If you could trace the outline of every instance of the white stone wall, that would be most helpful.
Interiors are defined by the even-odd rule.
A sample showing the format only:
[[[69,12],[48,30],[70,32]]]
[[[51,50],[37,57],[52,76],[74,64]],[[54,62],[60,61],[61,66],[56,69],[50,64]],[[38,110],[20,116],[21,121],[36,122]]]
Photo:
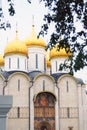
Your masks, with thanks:
[[[52,58],[51,61],[51,72],[53,73],[57,73],[62,72],[60,73],[69,72],[69,70],[67,69],[63,70],[65,69],[61,70],[63,71],[59,70],[60,66],[60,64],[64,64],[64,61],[68,58],[64,57],[61,57],[57,58]]]
[[[73,127],[74,130],[79,130],[79,117],[78,113],[79,115],[78,102],[78,88],[76,79],[69,75],[64,75],[66,76],[61,76],[58,81],[59,93],[59,98],[60,114],[60,130],[67,130],[70,128],[68,127]]]
[[[14,54],[14,55],[5,56],[5,71],[11,71],[16,70],[23,71],[27,71],[27,57],[23,55],[18,55]],[[9,69],[9,57],[11,60],[10,64],[11,62],[10,67]],[[19,59],[19,69],[18,66],[18,57]]]
[[[84,119],[83,114],[83,99],[82,86],[81,84],[78,84],[78,95],[79,107],[79,130],[84,130],[83,121],[83,117]]]
[[[58,80],[58,84],[60,92],[60,107],[78,107],[78,97],[77,92],[78,94],[78,89],[76,81],[72,76],[66,75],[59,78],[61,79]],[[67,84],[68,85],[68,89],[67,86]],[[67,83],[68,81],[68,84]]]
[[[31,92],[32,93],[31,96],[31,102],[32,102],[33,98],[33,97],[42,92],[47,92],[51,93],[56,97],[55,110],[56,110],[55,115],[55,126],[56,130],[59,130],[59,119],[58,121],[59,117],[59,112],[58,108],[59,110],[58,101],[58,89],[53,78],[50,76],[46,74],[39,74],[39,75],[35,77],[33,86]],[[34,103],[33,104],[31,103],[31,107],[30,105],[31,109],[32,118],[31,116],[31,122],[30,127],[31,125],[31,130],[34,130],[33,122],[34,120],[34,116],[33,118],[34,114],[34,108],[33,110],[34,105],[33,107]],[[44,81],[44,86],[43,84]]]
[[[70,127],[74,127],[73,128],[72,130],[79,130],[78,125],[78,120],[76,119],[70,119],[64,118],[66,119],[60,119],[60,130],[69,130]]]
[[[50,77],[49,75],[46,75],[46,74],[39,74],[37,77],[35,77],[35,82],[34,82],[34,94],[36,94],[37,95],[39,92],[47,91],[47,92],[50,92],[55,94],[55,87],[54,87],[54,81],[52,77]],[[44,86],[43,86],[43,82],[44,82]],[[43,88],[43,87],[45,87]],[[43,90],[44,89],[44,90]]]
[[[8,114],[7,126],[7,130],[29,130],[29,126],[30,128],[29,123],[29,94],[30,80],[28,76],[23,73],[18,72],[16,73],[15,73],[11,75],[10,76],[8,80],[8,84],[6,88],[6,91],[5,91],[7,95],[12,95],[13,97],[13,105],[12,109],[14,110],[10,110]],[[21,114],[19,118],[18,119],[18,114],[16,113],[18,113],[17,109],[19,106],[21,113]],[[18,80],[20,80],[20,89],[18,92]]]
[[[31,85],[30,92],[30,130],[34,130],[34,101],[33,103],[34,99],[33,101],[34,97],[34,86]]]
[[[86,130],[87,130],[87,99],[86,86],[85,85],[81,85],[79,84],[78,86],[79,90],[78,88],[79,102],[79,117],[80,115],[79,122],[79,130],[83,130],[81,129]]]
[[[51,69],[50,71],[51,67],[47,67],[46,69],[46,73],[50,75],[51,71]]]
[[[0,95],[3,95],[3,88],[5,84],[4,83],[4,77],[3,79],[0,75]]]
[[[30,128],[30,130],[34,130],[34,104],[33,100],[36,95],[41,92],[49,92],[56,96],[55,111],[55,130],[67,130],[70,128],[68,127],[73,127],[74,130],[87,130],[87,95],[85,92],[85,87],[80,85],[81,84],[77,84],[77,80],[74,77],[67,74],[66,75],[62,75],[58,80],[56,85],[54,78],[49,75],[44,73],[45,74],[38,74],[34,79],[33,85],[30,81],[30,80],[29,76],[21,72],[15,72],[9,76],[7,86],[5,89],[5,95],[12,95],[13,97],[13,108],[17,108],[18,107],[27,109],[24,111],[27,116],[26,118],[20,118],[16,117],[14,118],[10,117],[10,119],[8,116],[7,125],[7,130],[15,130],[15,125],[16,127],[17,125],[16,130],[29,130],[29,126]],[[61,115],[60,108],[64,108],[64,110],[67,114],[67,108],[71,108],[70,111],[72,108],[76,108],[75,112],[77,112],[76,115],[76,117],[71,118],[66,116],[66,113],[64,118]],[[1,75],[0,80],[0,94],[2,94],[4,83],[4,79]],[[18,90],[18,80],[20,80],[20,90]],[[29,106],[30,108],[30,115],[29,114]],[[29,105],[29,100],[30,102],[30,107]],[[14,112],[11,113],[15,114]],[[67,87],[68,84],[68,89]],[[73,115],[73,110],[72,113]],[[29,119],[29,115],[30,117]],[[22,117],[22,114],[21,115]]]
[[[84,89],[82,89],[83,91],[83,124],[84,130],[87,130],[87,99],[86,86],[81,87]]]
[[[10,75],[10,76],[8,80],[8,84],[6,88],[6,93],[5,91],[6,95],[12,95],[13,97],[13,107],[28,107],[29,105],[29,89],[30,85],[29,82],[29,78],[23,74],[21,73],[17,73]],[[18,88],[18,80],[20,80],[20,88]]]
[[[32,47],[34,46],[28,48],[28,69],[29,71],[33,71],[37,70],[42,72],[46,71],[44,69],[44,57],[46,60],[46,52],[44,48],[40,47]],[[36,53],[38,56],[38,68],[36,68]],[[46,63],[46,62],[45,61],[45,63]]]
[[[27,118],[23,119],[8,119],[7,122],[7,130],[29,130],[29,119],[25,119]]]
[[[59,91],[58,86],[55,82],[55,87],[54,85],[55,89],[55,95],[58,95],[56,97],[55,110],[55,128],[56,130],[60,130],[60,125],[59,112]]]

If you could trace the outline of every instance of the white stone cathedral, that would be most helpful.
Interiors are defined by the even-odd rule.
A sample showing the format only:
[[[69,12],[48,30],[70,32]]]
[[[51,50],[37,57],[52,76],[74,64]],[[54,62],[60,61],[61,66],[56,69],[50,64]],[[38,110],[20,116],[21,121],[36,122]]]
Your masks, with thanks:
[[[60,71],[59,68],[60,64],[65,62],[64,61],[69,58],[67,57],[72,54],[68,53],[67,54],[64,48],[59,51],[57,50],[56,46],[52,48],[49,52],[47,51],[46,53],[46,44],[43,39],[39,38],[37,38],[34,25],[32,25],[32,30],[30,35],[24,42],[20,41],[18,37],[18,33],[16,31],[16,37],[14,40],[7,44],[4,51],[4,55],[0,55],[0,95],[12,95],[13,97],[13,106],[9,112],[7,116],[7,130],[87,130],[87,98],[86,87],[82,80],[74,77],[69,74],[69,70],[68,69],[64,69]]]

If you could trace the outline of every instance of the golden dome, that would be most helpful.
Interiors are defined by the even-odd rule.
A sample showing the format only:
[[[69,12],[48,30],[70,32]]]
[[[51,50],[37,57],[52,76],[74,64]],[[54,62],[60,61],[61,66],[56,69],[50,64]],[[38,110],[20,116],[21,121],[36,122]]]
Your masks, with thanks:
[[[49,55],[49,51],[47,51],[46,56],[46,65],[47,67],[51,67],[50,59]]]
[[[67,57],[71,56],[71,53],[69,52],[67,53],[65,49],[66,48],[60,48],[60,50],[57,49],[57,45],[53,47],[50,51],[50,58],[61,57]]]
[[[42,40],[44,39],[39,38],[38,39],[35,31],[34,26],[33,24],[32,26],[32,30],[30,36],[25,40],[26,46],[36,46],[45,47],[46,45],[44,41]]]
[[[3,54],[0,54],[0,66],[4,66],[4,59]]]
[[[4,56],[11,54],[19,54],[26,55],[27,57],[28,53],[28,50],[24,42],[20,41],[17,36],[17,35],[16,33],[16,37],[12,42],[8,43],[4,51]]]

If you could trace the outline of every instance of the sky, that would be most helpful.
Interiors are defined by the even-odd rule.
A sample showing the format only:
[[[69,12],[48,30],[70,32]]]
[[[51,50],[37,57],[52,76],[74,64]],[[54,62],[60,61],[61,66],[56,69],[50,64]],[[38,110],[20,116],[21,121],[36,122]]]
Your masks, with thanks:
[[[0,54],[3,53],[4,53],[4,51],[6,44],[15,38],[16,27],[16,23],[17,23],[17,27],[18,31],[19,39],[23,40],[27,38],[29,36],[31,29],[33,20],[32,22],[32,16],[34,16],[34,22],[36,33],[38,34],[40,30],[41,26],[43,22],[43,18],[44,14],[48,11],[47,10],[44,6],[44,4],[40,3],[39,4],[39,0],[32,0],[32,3],[30,4],[26,1],[28,0],[13,0],[15,4],[15,6],[14,6],[16,11],[16,15],[15,13],[14,17],[10,17],[7,10],[8,9],[8,5],[7,0],[2,0],[3,13],[4,13],[5,20],[10,22],[12,26],[11,29],[7,29],[6,31],[2,30],[0,30]],[[81,70],[76,73],[75,72],[75,77],[82,78],[85,83],[87,83],[87,67],[85,67],[85,68]],[[52,33],[53,29],[51,29],[49,34],[44,37],[45,42],[48,43],[48,42],[50,38],[50,34]]]

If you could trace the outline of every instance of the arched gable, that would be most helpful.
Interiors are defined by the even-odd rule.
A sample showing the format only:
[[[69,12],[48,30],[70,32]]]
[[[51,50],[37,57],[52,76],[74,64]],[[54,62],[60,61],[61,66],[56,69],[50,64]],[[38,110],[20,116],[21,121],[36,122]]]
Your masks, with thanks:
[[[22,76],[26,77],[26,79],[30,81],[30,77],[26,74],[22,72],[15,72],[11,74],[10,75],[8,78],[9,81],[13,76],[18,75],[24,75]]]
[[[29,101],[28,97],[29,99],[28,93],[29,95],[29,91],[30,83],[29,85],[30,78],[26,73],[20,72],[15,72],[11,74],[8,79],[8,84],[6,88],[6,92],[13,96],[13,106],[28,106]]]
[[[77,84],[78,82],[78,80],[73,76],[69,74],[63,74],[65,75],[61,75],[58,79],[57,82],[59,83],[63,78],[68,77],[72,78]]]
[[[33,83],[34,87],[33,85],[34,94],[36,94],[43,91],[47,92],[47,91],[55,93],[55,86],[54,85],[55,81],[53,77],[48,75],[49,74],[38,74],[34,79],[34,85]]]
[[[36,75],[34,79],[34,81],[38,79],[38,78],[43,76],[47,77],[53,81],[54,82],[55,82],[54,78],[48,74],[44,74],[46,73],[42,74],[41,73],[37,75]]]
[[[72,106],[77,107],[78,105],[78,82],[76,78],[68,74],[64,74],[66,75],[62,75],[58,80],[57,83],[59,88],[60,96],[59,96],[61,104],[61,107],[68,107],[66,106],[70,107],[74,107]]]

